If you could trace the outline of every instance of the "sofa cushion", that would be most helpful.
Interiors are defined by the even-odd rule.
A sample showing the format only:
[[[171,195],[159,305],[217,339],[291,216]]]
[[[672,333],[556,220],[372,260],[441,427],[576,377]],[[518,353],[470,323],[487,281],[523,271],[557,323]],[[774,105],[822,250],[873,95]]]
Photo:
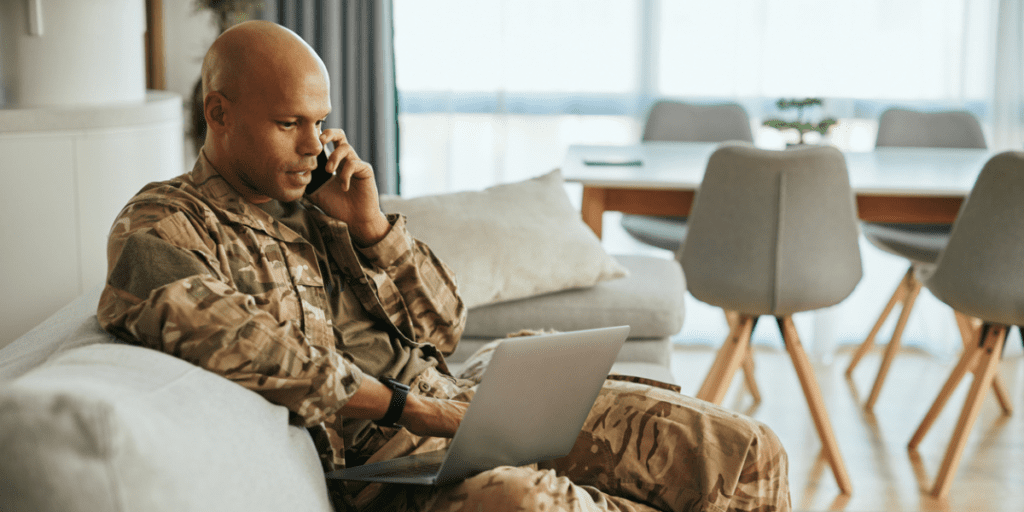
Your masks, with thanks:
[[[600,283],[590,288],[552,293],[530,298],[473,308],[469,310],[465,336],[499,338],[522,329],[553,329],[563,331],[623,325],[631,326],[630,338],[661,338],[677,334],[683,328],[685,281],[679,264],[673,260],[641,255],[617,255],[616,260],[629,270],[629,277]]]
[[[427,196],[409,199],[387,196],[381,198],[381,207],[385,212],[406,214],[409,233],[426,243],[455,273],[461,295],[467,308],[518,299],[566,289],[588,287],[602,281],[626,276],[626,270],[605,252],[595,234],[583,223],[579,212],[571,203],[565,191],[560,171],[554,171],[543,176],[519,182],[499,185],[484,190]]]
[[[171,356],[131,345],[98,343],[65,351],[19,378],[0,384],[0,511],[52,511],[331,510],[317,453],[306,430],[288,425],[288,411],[227,380]]]

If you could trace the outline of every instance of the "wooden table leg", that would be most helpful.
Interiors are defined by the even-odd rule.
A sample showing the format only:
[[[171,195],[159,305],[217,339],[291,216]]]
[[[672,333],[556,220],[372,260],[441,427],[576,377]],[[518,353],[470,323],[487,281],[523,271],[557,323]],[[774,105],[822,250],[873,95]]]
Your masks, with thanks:
[[[602,225],[603,214],[606,208],[606,189],[584,186],[583,191],[581,210],[582,219],[594,232],[601,239],[603,226]]]

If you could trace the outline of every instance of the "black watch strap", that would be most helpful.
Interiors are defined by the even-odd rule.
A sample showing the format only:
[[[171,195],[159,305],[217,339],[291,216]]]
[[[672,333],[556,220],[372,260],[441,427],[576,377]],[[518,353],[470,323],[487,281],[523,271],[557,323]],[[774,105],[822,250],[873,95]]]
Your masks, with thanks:
[[[403,412],[407,397],[410,387],[395,380],[389,378],[385,378],[380,381],[386,386],[392,390],[392,394],[388,410],[382,419],[374,421],[376,424],[383,427],[395,427]]]

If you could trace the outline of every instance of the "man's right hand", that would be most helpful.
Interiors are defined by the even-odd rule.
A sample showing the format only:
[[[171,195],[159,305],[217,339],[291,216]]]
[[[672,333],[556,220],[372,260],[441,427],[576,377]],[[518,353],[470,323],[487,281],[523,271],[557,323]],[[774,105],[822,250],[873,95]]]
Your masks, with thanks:
[[[421,436],[440,437],[453,437],[469,405],[465,402],[412,395],[408,396],[405,409],[398,423],[414,434]]]
[[[409,394],[402,414],[397,423],[416,435],[435,437],[453,437],[468,407],[468,403]],[[384,417],[390,404],[392,390],[373,377],[365,376],[360,386],[339,412],[343,417],[374,420],[378,420]]]

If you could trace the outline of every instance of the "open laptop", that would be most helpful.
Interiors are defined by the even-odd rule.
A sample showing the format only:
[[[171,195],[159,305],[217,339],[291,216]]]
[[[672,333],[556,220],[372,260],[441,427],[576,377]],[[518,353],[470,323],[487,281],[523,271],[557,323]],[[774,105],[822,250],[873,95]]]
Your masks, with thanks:
[[[526,337],[511,338],[497,347],[473,399],[449,447],[445,450],[407,456],[329,472],[327,478],[379,482],[436,485],[459,481],[480,472],[504,465],[519,466],[564,456],[571,450],[629,331],[629,326],[614,327]]]

